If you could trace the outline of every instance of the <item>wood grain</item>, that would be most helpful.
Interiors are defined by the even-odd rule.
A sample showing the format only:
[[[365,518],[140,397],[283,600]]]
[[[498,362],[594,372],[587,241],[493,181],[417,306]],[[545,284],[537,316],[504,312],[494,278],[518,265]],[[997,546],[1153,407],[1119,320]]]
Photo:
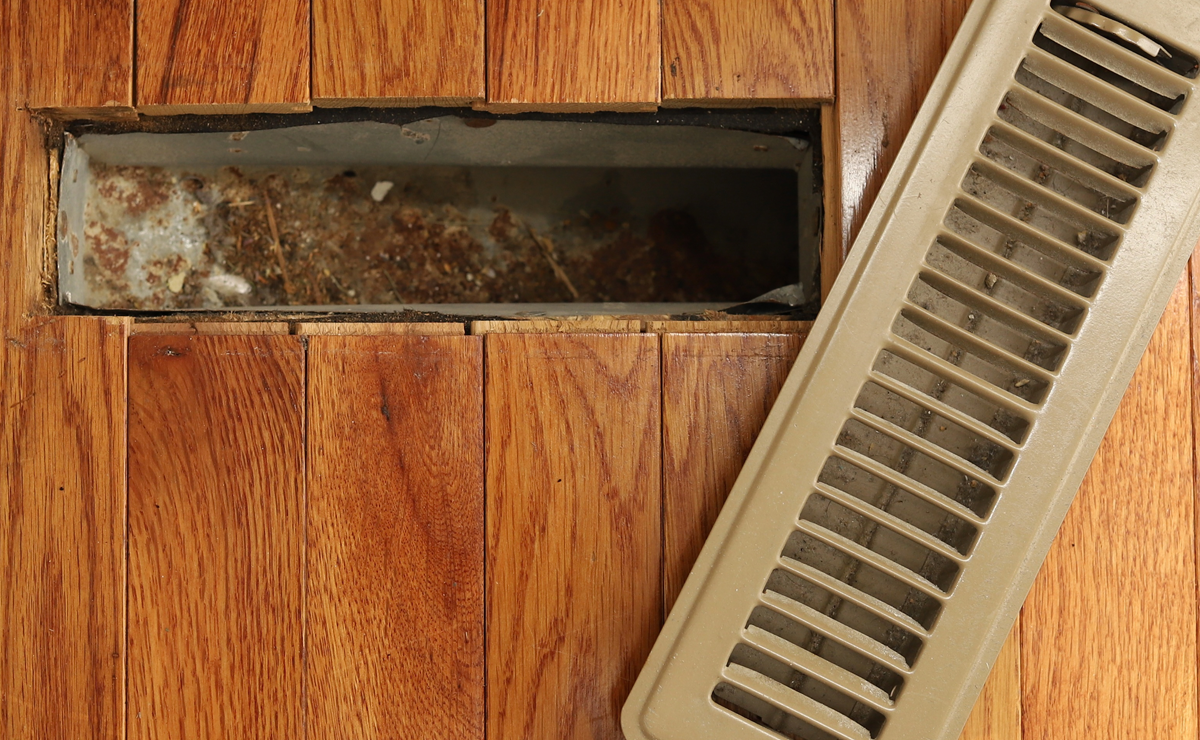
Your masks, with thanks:
[[[380,105],[467,105],[485,98],[484,51],[484,1],[476,0],[313,0],[313,100],[318,106]]]
[[[137,50],[136,55],[137,105],[139,111],[152,114],[203,113],[292,112],[310,110],[309,71],[310,61],[309,2],[303,0],[141,0],[136,5]]]
[[[1197,629],[1193,469],[1192,388],[1188,282],[1179,285],[1140,365],[1026,603],[1022,617],[1022,676],[1024,737],[1030,738],[1113,737],[1196,738]]]
[[[17,109],[18,92],[4,100],[0,109],[0,249],[0,328],[9,333],[19,332],[28,325],[31,316],[44,313],[47,301],[43,277],[56,256],[45,219],[49,192],[48,164],[49,158],[38,123],[26,112]],[[13,89],[19,89],[19,82],[10,79]],[[13,49],[0,50],[0,54],[14,54]],[[13,71],[19,71],[21,62],[16,62]]]
[[[896,156],[969,5],[969,0],[928,0],[924,2],[895,2],[891,0],[863,0],[851,3],[838,3],[837,20],[837,149],[840,153],[838,178],[841,184],[841,233],[844,255],[854,240]]]
[[[667,334],[662,335],[663,435],[663,491],[664,613],[670,610],[754,442],[803,343],[802,336],[775,334]]]
[[[0,575],[0,737],[56,740],[119,738],[124,731],[125,689],[125,321],[99,318],[59,318],[30,324],[25,330],[6,332],[0,351]]]
[[[1019,618],[997,657],[987,681],[960,736],[960,740],[1020,740],[1022,736],[1021,687],[1020,674],[1021,635]]]
[[[25,31],[28,48],[25,59],[37,62],[21,64],[29,77],[25,98],[26,106],[35,109],[55,108],[64,113],[94,117],[124,116],[131,113],[133,85],[133,0],[53,0],[29,9],[25,18]]]
[[[830,100],[834,97],[834,13],[833,0],[662,0],[662,54],[663,58],[662,99],[664,107],[752,105],[790,106]]]
[[[304,358],[300,338],[288,336],[142,336],[129,339],[129,531],[128,738],[279,738],[300,736],[302,724],[301,690],[304,432]]]
[[[488,736],[489,740],[620,740],[619,711],[661,625],[660,371],[657,335],[494,334],[486,337],[486,399],[488,542],[487,566]]]
[[[655,110],[660,98],[661,54],[659,0],[489,0],[487,7],[487,109],[498,112],[543,111]]]
[[[309,340],[308,374],[309,391],[307,561],[307,730],[311,738],[379,738],[482,739],[484,730],[484,495],[482,338],[472,337],[415,337],[315,336]]]

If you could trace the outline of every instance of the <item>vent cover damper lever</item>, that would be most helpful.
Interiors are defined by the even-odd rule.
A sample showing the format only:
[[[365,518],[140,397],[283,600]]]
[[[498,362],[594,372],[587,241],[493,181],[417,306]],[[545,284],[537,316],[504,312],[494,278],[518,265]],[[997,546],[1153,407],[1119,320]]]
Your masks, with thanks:
[[[975,0],[874,207],[623,710],[623,729],[630,740],[797,738],[808,740],[955,740],[1057,531],[1200,233],[1200,107],[1196,100],[1200,5],[1194,0],[1106,0],[1102,3],[1038,0]]]

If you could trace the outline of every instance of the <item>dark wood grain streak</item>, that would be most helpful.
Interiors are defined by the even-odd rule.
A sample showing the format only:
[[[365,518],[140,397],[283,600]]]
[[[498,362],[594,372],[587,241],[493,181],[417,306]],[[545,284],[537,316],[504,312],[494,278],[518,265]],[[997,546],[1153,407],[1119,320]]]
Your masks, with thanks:
[[[654,110],[659,102],[661,65],[660,12],[658,0],[489,0],[487,7],[487,109],[504,112],[527,110],[564,111],[624,110]]]
[[[24,103],[32,109],[54,108],[77,115],[102,116],[126,115],[133,104],[133,0],[50,0],[36,2],[12,2],[25,8],[26,59],[38,61],[20,65],[28,77]]]
[[[298,738],[302,731],[301,678],[304,434],[304,355],[298,336],[199,336],[139,335],[129,339],[129,661],[128,738],[150,740],[170,738]]]
[[[309,74],[310,58],[309,3],[302,0],[141,0],[136,7],[137,50],[136,55],[137,107],[148,113],[210,112],[234,113],[255,112],[292,112],[310,109]]]
[[[663,334],[663,388],[664,610],[669,611],[696,559],[802,345],[803,336],[775,334]]]
[[[484,737],[484,495],[482,338],[462,336],[314,336],[309,339],[308,376],[307,657],[307,731],[312,738],[466,740]]]
[[[93,318],[58,318],[32,323],[20,331],[6,332],[0,351],[0,737],[41,740],[106,740],[123,736],[125,702],[125,403],[125,321]]]
[[[377,105],[464,105],[483,100],[485,93],[484,48],[484,0],[313,0],[314,45],[313,76],[313,101],[320,106]]]
[[[843,256],[855,239],[906,136],[969,5],[969,0],[933,0],[917,3],[882,0],[837,3],[837,129],[840,157]]]
[[[486,336],[487,530],[488,739],[493,740],[620,739],[619,710],[649,651],[661,621],[660,373],[658,336],[639,334],[611,335],[493,334]]]
[[[663,69],[662,96],[664,106],[717,105],[795,105],[834,98],[834,17],[832,0],[673,0],[664,0],[662,7]]]

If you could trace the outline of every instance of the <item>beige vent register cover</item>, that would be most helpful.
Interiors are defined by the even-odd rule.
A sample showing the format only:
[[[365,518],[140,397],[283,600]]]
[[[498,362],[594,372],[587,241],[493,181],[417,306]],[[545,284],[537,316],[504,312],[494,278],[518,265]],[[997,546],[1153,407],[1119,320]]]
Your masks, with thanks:
[[[685,740],[757,738],[955,740],[964,723],[1200,233],[1200,101],[1195,100],[1200,13],[1198,0],[1110,0],[1103,4],[1033,0],[976,0],[853,251],[624,709],[623,726],[629,740]]]

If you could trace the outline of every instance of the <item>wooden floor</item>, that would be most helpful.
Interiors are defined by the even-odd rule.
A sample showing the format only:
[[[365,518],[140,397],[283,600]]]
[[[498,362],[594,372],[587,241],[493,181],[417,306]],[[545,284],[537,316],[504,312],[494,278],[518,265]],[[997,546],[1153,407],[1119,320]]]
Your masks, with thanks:
[[[829,283],[886,172],[968,0],[834,2],[830,0],[486,0],[355,0],[212,0],[66,0],[0,6],[0,583],[0,738],[223,738],[620,738],[616,713],[804,337],[801,330],[694,332],[683,326],[633,323],[550,330],[508,323],[340,330],[295,323],[144,327],[123,318],[50,315],[42,275],[54,245],[44,226],[50,165],[34,110],[58,116],[126,116],[139,113],[289,111],[344,104],[471,104],[494,110],[652,109],[660,105],[824,105]],[[1195,261],[1175,294],[967,729],[965,739],[1197,737],[1195,447],[1200,296]]]

